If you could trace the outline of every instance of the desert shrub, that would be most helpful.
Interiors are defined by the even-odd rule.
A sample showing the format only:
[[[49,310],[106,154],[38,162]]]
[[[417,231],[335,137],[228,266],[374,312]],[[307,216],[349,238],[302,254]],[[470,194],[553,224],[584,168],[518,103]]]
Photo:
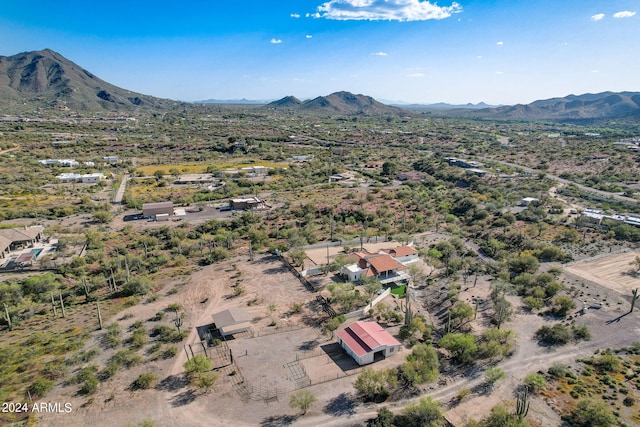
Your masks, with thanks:
[[[167,346],[161,354],[162,359],[168,359],[172,358],[176,356],[178,352],[178,348],[175,346]]]
[[[31,396],[44,397],[52,388],[54,384],[54,381],[43,378],[37,378],[27,389]]]
[[[175,329],[170,327],[167,325],[158,325],[153,328],[151,332],[151,336],[156,338],[159,342],[166,343],[176,343],[181,341],[189,334],[185,331],[179,332]]]
[[[84,381],[79,391],[80,394],[82,394],[86,395],[95,393],[98,389],[99,387],[99,383],[98,378],[93,375],[94,376],[87,377]]]
[[[153,287],[153,283],[147,278],[143,276],[136,276],[131,279],[126,283],[122,287],[122,296],[144,295],[150,292]]]
[[[583,326],[573,326],[572,328],[573,336],[574,340],[579,341],[587,341],[591,340],[591,334],[589,328],[585,325],[581,325]]]
[[[579,401],[578,402],[575,409],[571,413],[568,418],[569,422],[576,426],[583,427],[609,427],[615,425],[616,421],[616,418],[605,402],[586,398]]]
[[[132,389],[137,389],[142,390],[150,388],[157,379],[156,375],[151,372],[147,372],[139,375],[139,376],[132,384]]]
[[[549,345],[553,346],[560,345],[564,345],[571,341],[572,337],[573,337],[571,331],[566,327],[561,324],[557,324],[550,327],[548,326],[543,326],[536,331],[535,336],[541,344]]]
[[[535,373],[531,373],[526,375],[523,382],[531,391],[535,393],[546,388],[547,383],[542,375]]]
[[[106,343],[108,348],[114,348],[121,344],[121,329],[118,323],[112,323],[107,326],[107,331],[105,337]]]
[[[556,362],[548,369],[548,373],[553,376],[557,378],[560,378],[565,376],[568,371],[568,367],[565,365]]]

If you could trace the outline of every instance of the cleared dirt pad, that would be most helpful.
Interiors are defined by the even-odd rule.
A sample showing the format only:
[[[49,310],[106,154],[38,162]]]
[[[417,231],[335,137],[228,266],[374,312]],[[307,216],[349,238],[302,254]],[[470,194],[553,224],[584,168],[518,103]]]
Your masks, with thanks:
[[[640,282],[640,275],[635,266],[630,264],[640,253],[636,252],[628,252],[604,257],[594,260],[572,265],[565,268],[566,271],[590,281],[614,290],[624,295],[629,294],[633,288],[637,288]]]

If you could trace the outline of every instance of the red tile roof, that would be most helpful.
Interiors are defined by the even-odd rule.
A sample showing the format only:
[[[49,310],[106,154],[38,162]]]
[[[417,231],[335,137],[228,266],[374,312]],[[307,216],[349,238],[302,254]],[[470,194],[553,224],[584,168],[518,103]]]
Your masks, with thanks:
[[[370,352],[375,352],[379,348],[384,346],[387,347],[399,346],[401,344],[394,337],[385,330],[376,322],[368,322],[358,321],[337,332],[338,336],[359,358]]]
[[[415,248],[408,246],[400,246],[389,250],[390,254],[395,257],[412,255],[413,254],[417,254],[418,252]]]
[[[384,272],[396,270],[402,270],[408,268],[394,259],[394,258],[387,254],[376,254],[367,256],[361,259],[359,263],[360,267],[364,269],[368,267],[367,262],[372,269],[373,269],[375,274],[380,274]]]

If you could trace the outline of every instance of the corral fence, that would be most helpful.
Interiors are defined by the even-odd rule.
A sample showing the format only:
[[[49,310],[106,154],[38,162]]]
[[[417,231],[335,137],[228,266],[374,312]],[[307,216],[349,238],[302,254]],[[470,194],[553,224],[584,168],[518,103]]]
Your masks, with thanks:
[[[286,259],[279,251],[276,254],[283,264],[305,287],[305,288],[311,292],[315,292],[317,291],[316,287],[293,266]]]

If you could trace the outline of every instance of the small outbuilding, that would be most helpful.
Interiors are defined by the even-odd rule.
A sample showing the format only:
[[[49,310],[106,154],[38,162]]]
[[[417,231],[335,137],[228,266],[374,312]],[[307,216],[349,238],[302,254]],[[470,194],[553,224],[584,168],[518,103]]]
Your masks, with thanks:
[[[173,215],[174,209],[173,202],[158,202],[154,203],[146,203],[142,205],[143,216],[150,217],[155,219],[157,215],[165,214],[171,216],[169,215]]]
[[[246,210],[259,209],[263,209],[267,207],[264,201],[263,201],[257,197],[249,197],[247,198],[243,198],[231,199],[229,205],[232,209],[237,210]]]
[[[357,321],[337,332],[338,342],[349,355],[361,366],[372,363],[378,359],[384,358],[398,353],[401,343],[385,330],[376,322]]]
[[[244,332],[249,330],[251,326],[251,317],[245,310],[238,308],[232,308],[212,315],[215,326],[223,337],[234,334]]]

